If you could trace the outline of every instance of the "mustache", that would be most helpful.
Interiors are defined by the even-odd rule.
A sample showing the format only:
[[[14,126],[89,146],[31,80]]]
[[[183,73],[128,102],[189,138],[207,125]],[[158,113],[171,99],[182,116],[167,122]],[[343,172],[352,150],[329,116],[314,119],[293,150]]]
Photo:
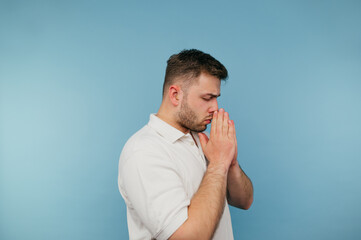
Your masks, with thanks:
[[[213,118],[213,114],[208,116],[204,119],[207,120],[212,120]]]

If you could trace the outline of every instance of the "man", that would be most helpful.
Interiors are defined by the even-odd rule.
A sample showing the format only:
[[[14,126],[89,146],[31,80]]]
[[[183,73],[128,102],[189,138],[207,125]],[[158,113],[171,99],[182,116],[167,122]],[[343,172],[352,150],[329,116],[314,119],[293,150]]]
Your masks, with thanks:
[[[228,77],[227,69],[218,61],[211,56],[198,50],[193,49],[183,51],[170,57],[168,61],[163,89],[163,99],[157,115],[151,114],[149,123],[130,138],[124,147],[119,160],[119,173],[118,182],[120,192],[127,206],[128,227],[130,239],[217,239],[222,240],[233,239],[232,227],[228,204],[247,210],[253,202],[253,188],[250,180],[240,167],[237,161],[237,143],[234,122],[229,119],[229,114],[222,109],[218,109],[217,99],[220,95],[220,82]],[[209,136],[202,132],[212,122]]]

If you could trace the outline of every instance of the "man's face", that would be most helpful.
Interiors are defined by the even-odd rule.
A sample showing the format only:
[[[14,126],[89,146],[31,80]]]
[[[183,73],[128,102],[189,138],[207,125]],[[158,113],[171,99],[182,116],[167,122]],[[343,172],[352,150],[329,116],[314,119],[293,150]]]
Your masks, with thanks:
[[[214,111],[218,110],[218,106],[217,99],[220,95],[220,80],[216,77],[212,76],[208,74],[202,73],[199,77],[197,82],[190,86],[186,91],[181,103],[180,109],[178,113],[178,124],[184,128],[189,129],[196,132],[201,132],[205,130],[210,122],[213,116]]]

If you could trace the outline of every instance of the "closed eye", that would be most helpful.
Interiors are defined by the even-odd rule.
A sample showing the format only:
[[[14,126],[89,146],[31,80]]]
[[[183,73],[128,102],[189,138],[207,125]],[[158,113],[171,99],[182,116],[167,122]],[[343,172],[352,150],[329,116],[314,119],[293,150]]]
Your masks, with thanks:
[[[215,98],[215,99],[219,97],[220,97],[220,93],[219,95],[208,93],[210,94],[206,94],[202,96],[202,99],[206,101],[210,101]]]

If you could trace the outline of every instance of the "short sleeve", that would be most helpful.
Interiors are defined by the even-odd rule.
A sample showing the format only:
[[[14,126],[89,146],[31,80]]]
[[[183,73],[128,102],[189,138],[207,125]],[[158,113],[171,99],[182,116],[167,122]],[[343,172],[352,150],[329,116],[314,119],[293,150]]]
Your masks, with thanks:
[[[182,179],[176,165],[169,159],[165,153],[152,152],[148,150],[146,151],[138,151],[133,153],[125,159],[120,170],[120,184],[125,196],[127,204],[134,209],[138,216],[155,239],[167,239],[188,219],[188,207],[190,203],[183,185]]]

